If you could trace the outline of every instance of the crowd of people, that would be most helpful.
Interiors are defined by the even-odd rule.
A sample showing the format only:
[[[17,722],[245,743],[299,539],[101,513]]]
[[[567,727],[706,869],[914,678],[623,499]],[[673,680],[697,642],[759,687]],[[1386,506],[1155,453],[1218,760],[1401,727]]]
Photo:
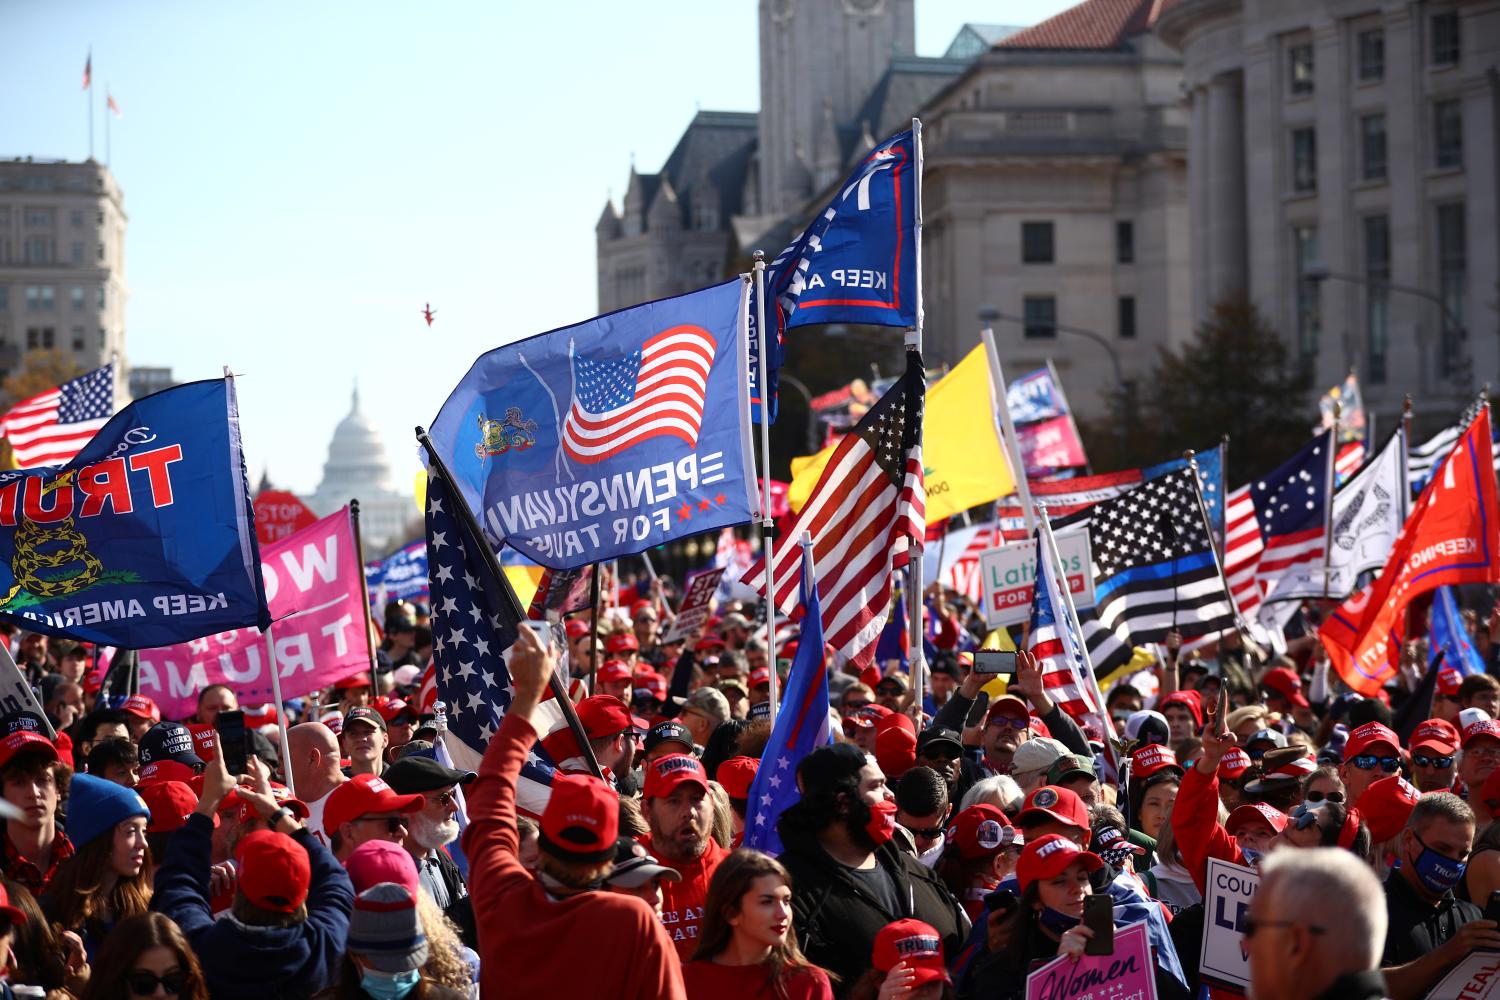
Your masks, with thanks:
[[[1421,998],[1470,954],[1499,947],[1500,887],[1500,613],[1465,618],[1487,674],[1429,666],[1422,640],[1408,644],[1400,677],[1375,699],[1342,692],[1316,640],[1316,607],[1304,608],[1278,657],[1228,636],[1191,651],[1173,633],[1150,663],[1108,679],[1103,699],[1112,734],[1054,704],[1038,661],[1022,648],[1008,684],[975,671],[968,651],[983,634],[962,596],[931,590],[927,682],[896,658],[859,669],[824,649],[833,740],[794,762],[795,801],[773,820],[782,846],[776,857],[743,845],[754,785],[774,724],[771,701],[798,655],[795,635],[770,643],[751,603],[728,602],[686,641],[662,642],[672,587],[657,585],[557,624],[554,643],[525,627],[507,654],[510,704],[476,772],[449,766],[441,707],[421,702],[431,638],[425,606],[397,601],[385,609],[378,663],[317,694],[280,705],[241,706],[231,687],[203,689],[191,719],[167,720],[148,696],[103,697],[90,648],[0,628],[46,718],[9,717],[0,741],[0,928],[6,997],[426,998],[535,996],[809,1000],[1026,997],[1028,976],[1056,958],[1080,959],[1103,929],[1084,914],[1102,896],[1117,930],[1144,925],[1157,997],[1236,996],[1247,990],[1200,972],[1207,871],[1214,860],[1259,870],[1260,884],[1239,924],[1255,997]],[[543,758],[557,764],[543,807],[522,803],[523,768]],[[548,703],[553,673],[567,677],[584,746]],[[249,730],[243,760],[220,740],[222,713],[242,713]]]

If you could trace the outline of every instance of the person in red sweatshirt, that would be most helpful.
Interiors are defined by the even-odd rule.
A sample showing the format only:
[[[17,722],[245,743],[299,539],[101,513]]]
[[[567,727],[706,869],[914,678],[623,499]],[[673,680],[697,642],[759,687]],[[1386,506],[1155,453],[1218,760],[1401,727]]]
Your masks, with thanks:
[[[515,792],[519,773],[539,735],[533,718],[555,664],[530,629],[522,628],[509,662],[514,696],[467,795],[469,822],[461,843],[470,864],[469,886],[474,898],[484,903],[476,908],[482,996],[593,996],[686,1000],[678,957],[666,930],[646,902],[633,896],[592,890],[612,870],[618,828],[618,796],[592,776],[556,775],[540,824],[538,875],[535,879],[520,863]]]
[[[711,839],[714,811],[705,771],[697,758],[684,754],[670,754],[647,763],[642,808],[651,832],[641,841],[650,854],[681,874],[681,881],[663,885],[662,920],[683,962],[690,960],[698,946],[704,905],[713,872],[729,852]]]

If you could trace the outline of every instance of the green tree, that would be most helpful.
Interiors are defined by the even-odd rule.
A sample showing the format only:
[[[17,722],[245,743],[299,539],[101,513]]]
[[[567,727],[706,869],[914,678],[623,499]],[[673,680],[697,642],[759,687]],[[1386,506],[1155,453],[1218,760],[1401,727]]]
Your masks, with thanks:
[[[1082,427],[1095,468],[1106,469],[1147,465],[1180,456],[1184,450],[1212,448],[1224,434],[1229,437],[1229,479],[1237,484],[1274,469],[1306,441],[1318,417],[1311,397],[1311,367],[1291,355],[1282,339],[1244,295],[1234,295],[1215,304],[1210,317],[1179,350],[1161,349],[1154,370],[1130,391],[1116,392],[1111,398],[1109,419]]]
[[[70,353],[57,349],[49,349],[28,352],[25,357],[25,367],[0,381],[0,405],[8,407],[80,375],[82,371]]]

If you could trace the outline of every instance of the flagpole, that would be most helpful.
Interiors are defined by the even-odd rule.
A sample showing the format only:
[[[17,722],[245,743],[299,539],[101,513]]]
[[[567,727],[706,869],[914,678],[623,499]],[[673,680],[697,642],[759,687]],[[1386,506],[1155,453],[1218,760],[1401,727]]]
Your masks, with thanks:
[[[85,89],[88,118],[88,138],[89,160],[94,160],[94,143],[92,89],[91,46],[90,46],[87,59]]]
[[[1066,571],[1057,546],[1046,507],[1045,503],[1037,505],[1037,522],[1043,536],[1047,550],[1045,554],[1051,565],[1053,578],[1058,584],[1068,615],[1068,629],[1079,620]],[[1111,745],[1108,740],[1118,739],[1113,722],[1105,708],[1105,701],[1098,686],[1086,640],[1081,632],[1074,636],[1074,641],[1086,669],[1086,688],[1093,703],[1094,713],[1101,721],[1106,737],[1106,756]],[[1044,554],[1038,551],[1038,559],[1044,558]]]
[[[1402,521],[1403,525],[1410,512],[1411,501],[1410,492],[1409,467],[1409,455],[1411,438],[1412,416],[1412,398],[1410,393],[1404,393],[1402,419],[1403,441],[1401,460],[1402,502]]]
[[[756,250],[753,254],[753,266],[756,297],[756,333],[758,340],[757,360],[760,397],[761,478],[761,518],[760,523],[765,572],[766,628],[765,642],[770,676],[770,720],[774,726],[779,702],[779,677],[776,665],[774,634],[776,611],[776,568],[774,557],[775,524],[771,517],[769,435],[771,397],[768,382],[768,366],[769,338],[766,326],[765,289],[764,277],[766,265],[764,251]]]
[[[113,116],[109,109],[106,107],[106,158],[105,165],[108,166],[111,161],[111,119]],[[111,97],[109,85],[107,82],[106,87],[107,100]]]
[[[987,322],[980,332],[989,362],[993,394],[1000,417],[1005,449],[1012,468],[1012,476],[1021,499],[1025,529],[1028,534],[1034,532],[1036,523],[1027,475],[1012,417],[1008,408],[1007,387],[995,343],[993,330],[983,310],[980,317]]]
[[[1330,596],[1330,574],[1333,538],[1333,521],[1332,512],[1335,483],[1336,456],[1339,446],[1339,435],[1342,405],[1338,399],[1334,401],[1334,416],[1327,459],[1326,486],[1324,497],[1325,509],[1325,540],[1323,566],[1323,597],[1326,601]]]
[[[290,758],[289,741],[285,707],[283,703],[279,672],[272,631],[273,625],[267,627],[264,632],[267,660],[267,667],[271,675],[276,714],[280,736],[284,784],[285,783],[292,798],[297,796]],[[372,699],[376,689],[372,688]],[[368,627],[366,633],[368,638]]]
[[[595,694],[599,651],[598,633],[601,619],[602,585],[601,580],[602,564],[594,563],[590,575],[590,605],[591,631],[589,649],[589,669],[588,690],[590,695]]]
[[[669,602],[663,599],[656,591],[656,587],[652,586],[652,605],[657,608],[659,615],[669,623],[675,622],[676,616],[669,606]],[[643,551],[640,555],[644,563],[649,578],[654,586],[658,580],[658,575],[650,558],[648,552]]]
[[[349,513],[354,540],[356,557],[362,575],[365,562],[365,555],[362,537],[359,500],[353,497],[349,503]],[[372,634],[372,620],[367,612],[364,631],[366,642],[371,683],[372,699],[379,694],[377,659]]]
[[[1210,543],[1210,551],[1213,557],[1215,569],[1227,596],[1236,622],[1236,628],[1247,648],[1259,650],[1238,607],[1236,599],[1225,574],[1222,561],[1217,552]],[[1196,461],[1195,450],[1189,449],[1184,452],[1184,456],[1193,474],[1192,481],[1195,498],[1206,528],[1211,536],[1212,530],[1206,503],[1202,495],[1200,471]]]
[[[907,588],[912,594],[912,609],[907,618],[909,651],[914,695],[914,716],[918,729],[922,728],[923,709],[928,683],[924,638],[925,599],[922,566],[925,549],[925,533],[914,541],[907,568]],[[921,250],[923,222],[922,185],[924,162],[921,119],[913,117],[912,122],[915,169],[913,207],[914,213],[915,325],[907,335],[907,350],[915,353],[919,366],[923,347],[924,317],[922,258]],[[917,429],[919,454],[925,454],[925,419],[919,419]]]
[[[479,549],[484,566],[503,598],[509,603],[512,616],[518,621],[524,622],[525,615],[503,574],[497,555],[486,539],[478,521],[437,450],[425,428],[417,426],[415,430],[416,435],[438,475],[452,485],[451,494],[456,505],[455,516],[469,543]],[[549,674],[549,687],[592,774],[602,780],[603,774],[567,691],[554,669]]]

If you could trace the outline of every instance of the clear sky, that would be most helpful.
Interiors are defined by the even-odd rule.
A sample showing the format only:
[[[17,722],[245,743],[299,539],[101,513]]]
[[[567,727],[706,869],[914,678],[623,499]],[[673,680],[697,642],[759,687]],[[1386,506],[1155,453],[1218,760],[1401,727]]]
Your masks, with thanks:
[[[243,434],[253,480],[267,467],[275,483],[307,494],[317,485],[332,430],[345,414],[356,377],[365,410],[384,432],[401,487],[416,473],[412,426],[428,422],[475,357],[498,344],[587,318],[595,312],[594,226],[608,193],[620,197],[633,154],[642,171],[657,171],[696,109],[758,109],[756,3],[751,0],[612,0],[385,2],[110,2],[106,0],[0,0],[0,35],[8,39],[0,70],[0,156],[84,158],[88,149],[86,96],[79,90],[85,55],[93,51],[96,157],[105,158],[104,87],[110,87],[125,116],[112,124],[112,167],[126,195],[127,356],[136,365],[170,365],[180,380],[217,376],[227,363],[240,375]],[[918,0],[918,54],[940,54],[964,21],[1031,24],[1071,5],[1063,0]],[[419,313],[427,301],[438,311],[430,332]]]

